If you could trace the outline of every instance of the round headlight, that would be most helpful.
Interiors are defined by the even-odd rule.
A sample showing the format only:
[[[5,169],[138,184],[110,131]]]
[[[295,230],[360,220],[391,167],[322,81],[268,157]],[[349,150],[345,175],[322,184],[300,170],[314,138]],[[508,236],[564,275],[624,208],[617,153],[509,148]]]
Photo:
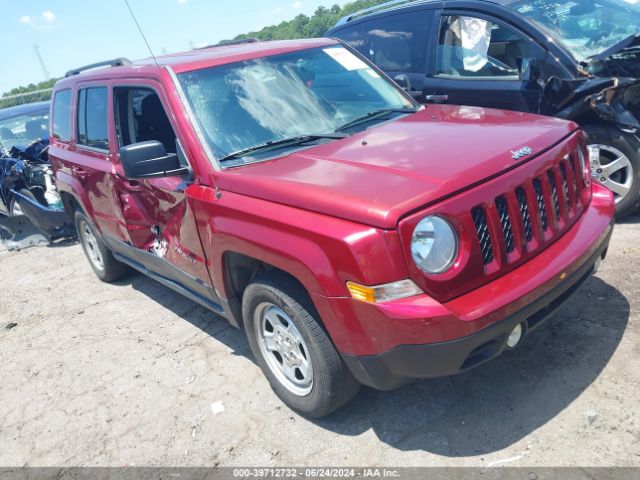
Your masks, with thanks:
[[[458,244],[456,235],[453,229],[448,222],[437,216],[429,216],[419,222],[414,231],[411,244],[411,251],[413,259],[417,266],[426,273],[433,274],[442,273],[449,269],[457,257],[458,249]]]

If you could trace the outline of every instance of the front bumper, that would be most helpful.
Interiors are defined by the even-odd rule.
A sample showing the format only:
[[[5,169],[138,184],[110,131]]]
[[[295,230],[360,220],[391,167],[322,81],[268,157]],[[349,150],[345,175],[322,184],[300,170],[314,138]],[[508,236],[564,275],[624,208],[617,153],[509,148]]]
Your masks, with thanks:
[[[594,184],[594,196],[591,204],[573,228],[546,250],[526,264],[476,291],[445,304],[439,304],[432,299],[417,297],[387,304],[356,306],[361,325],[367,325],[372,339],[382,344],[396,343],[387,348],[383,348],[369,353],[351,353],[341,349],[343,359],[356,378],[363,384],[384,390],[395,388],[414,379],[446,376],[469,370],[498,356],[504,351],[509,333],[519,324],[523,325],[525,335],[539,326],[569,299],[591,275],[600,259],[605,257],[613,229],[612,217],[614,209],[611,193]],[[344,312],[345,302],[334,302],[334,309]],[[361,317],[367,308],[370,317]]]
[[[379,355],[357,356],[343,354],[343,358],[349,369],[361,383],[382,390],[390,390],[417,378],[427,378],[452,375],[463,372],[480,365],[500,355],[506,348],[506,342],[509,335],[518,324],[523,324],[525,336],[551,317],[582,285],[591,276],[598,261],[605,257],[612,230],[611,227],[599,248],[580,268],[551,291],[515,314],[472,335],[451,341],[422,345],[406,345],[400,346]]]

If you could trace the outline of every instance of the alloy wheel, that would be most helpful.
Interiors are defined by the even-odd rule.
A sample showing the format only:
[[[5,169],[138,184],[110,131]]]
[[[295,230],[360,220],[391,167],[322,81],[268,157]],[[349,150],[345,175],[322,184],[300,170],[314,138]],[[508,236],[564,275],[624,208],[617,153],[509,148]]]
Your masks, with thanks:
[[[633,167],[628,157],[621,151],[609,145],[594,144],[589,146],[590,149],[597,149],[598,155],[592,155],[591,162],[591,169],[592,177],[598,180],[614,193],[616,204],[620,203],[630,193],[634,178],[634,174]]]
[[[99,248],[97,239],[94,234],[91,228],[86,221],[82,221],[81,225],[80,234],[83,246],[92,264],[99,270],[104,270],[104,261],[101,252]]]
[[[261,303],[256,309],[254,317],[256,335],[260,351],[270,370],[280,383],[292,393],[299,396],[305,396],[311,392],[313,385],[313,370],[309,350],[300,332],[295,325],[288,314],[279,307],[269,302]]]

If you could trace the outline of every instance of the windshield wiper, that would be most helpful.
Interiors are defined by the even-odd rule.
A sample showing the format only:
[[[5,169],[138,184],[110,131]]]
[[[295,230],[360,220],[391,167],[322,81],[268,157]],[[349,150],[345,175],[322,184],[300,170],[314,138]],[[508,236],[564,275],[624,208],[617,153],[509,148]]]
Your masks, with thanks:
[[[221,158],[220,161],[222,162],[233,159],[241,158],[250,154],[262,151],[267,151],[299,145],[310,142],[323,139],[341,139],[346,137],[346,134],[336,133],[330,133],[326,134],[302,135],[279,140],[270,141],[231,153]]]
[[[336,129],[336,132],[339,132],[380,117],[382,117],[390,113],[414,113],[418,111],[418,109],[412,108],[384,108],[386,109],[381,109],[370,112],[363,116],[355,119],[347,123]]]

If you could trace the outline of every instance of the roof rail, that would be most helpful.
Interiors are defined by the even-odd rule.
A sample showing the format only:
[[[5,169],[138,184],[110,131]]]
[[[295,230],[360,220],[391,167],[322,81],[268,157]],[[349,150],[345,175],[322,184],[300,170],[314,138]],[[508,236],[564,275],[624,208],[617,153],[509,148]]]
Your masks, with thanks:
[[[116,59],[100,62],[80,67],[76,69],[70,70],[65,74],[65,78],[66,77],[77,75],[84,71],[102,67],[112,67],[130,65],[133,63],[128,59],[126,58],[116,58]]]
[[[371,7],[352,13],[340,19],[336,24],[334,28],[345,24],[360,17],[372,14],[378,11],[384,10],[391,7],[407,3],[412,3],[417,0],[392,0],[387,2]]]
[[[237,45],[255,43],[261,41],[256,38],[248,38],[246,39],[237,40],[223,41],[216,44],[212,44],[201,47],[196,48],[196,50],[206,49],[211,48],[217,47]]]

